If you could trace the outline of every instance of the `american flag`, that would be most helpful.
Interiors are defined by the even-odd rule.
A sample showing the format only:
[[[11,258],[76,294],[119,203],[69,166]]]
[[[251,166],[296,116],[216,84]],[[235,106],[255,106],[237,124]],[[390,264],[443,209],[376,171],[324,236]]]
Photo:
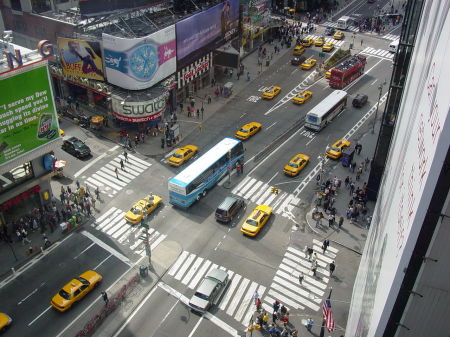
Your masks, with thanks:
[[[325,326],[328,330],[328,332],[331,332],[335,330],[335,323],[333,318],[331,306],[331,302],[329,298],[324,300],[322,308],[323,318],[325,321]]]

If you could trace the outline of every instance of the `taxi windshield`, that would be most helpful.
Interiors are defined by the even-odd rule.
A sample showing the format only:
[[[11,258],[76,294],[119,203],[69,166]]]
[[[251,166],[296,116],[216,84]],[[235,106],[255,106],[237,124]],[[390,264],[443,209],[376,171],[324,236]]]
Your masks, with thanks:
[[[266,90],[266,93],[273,93],[273,90],[269,89],[271,90]]]
[[[339,152],[341,151],[340,148],[333,146],[331,148],[332,151]]]
[[[298,164],[294,163],[290,162],[292,163],[289,163],[289,167],[290,166],[294,168],[298,168]]]
[[[241,128],[239,131],[243,133],[247,133],[250,131],[247,129]]]
[[[178,153],[174,153],[173,156],[174,157],[180,159],[183,157],[182,155]]]
[[[249,225],[254,226],[258,226],[258,222],[252,219],[247,219],[246,223]]]
[[[305,43],[309,43],[309,40],[308,39],[304,39],[303,42]]]
[[[58,294],[63,298],[67,300],[70,300],[70,294],[62,289],[61,289]]]
[[[302,94],[297,94],[297,98],[303,99],[304,97],[304,95]]]
[[[81,282],[81,283],[85,285],[89,285],[90,284],[89,281],[88,281],[85,279],[81,277],[77,277],[76,279]]]
[[[130,213],[131,212],[136,215],[140,215],[141,211],[141,209],[137,207],[133,207],[130,209]]]

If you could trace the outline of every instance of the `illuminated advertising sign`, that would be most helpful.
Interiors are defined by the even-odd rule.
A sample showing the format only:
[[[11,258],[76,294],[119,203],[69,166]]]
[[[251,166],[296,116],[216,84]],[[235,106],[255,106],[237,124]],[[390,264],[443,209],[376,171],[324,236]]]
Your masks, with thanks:
[[[370,228],[353,290],[348,320],[345,333],[345,337],[369,337],[400,334],[385,330],[398,296],[404,296],[405,290],[401,290],[404,279],[405,271],[408,267],[415,247],[421,244],[417,242],[433,197],[441,170],[445,170],[445,160],[450,144],[450,116],[449,112],[450,100],[450,84],[447,77],[450,72],[448,35],[444,33],[450,31],[450,15],[447,5],[443,2],[429,0],[424,2],[420,25],[416,35],[422,37],[416,40],[410,66],[405,84],[393,138]]]
[[[61,58],[61,62],[64,75],[76,76],[104,81],[103,66],[101,57],[100,42],[90,42],[82,40],[65,38],[58,38],[58,46]]]
[[[219,47],[236,36],[238,32],[239,16],[239,0],[227,0],[220,4],[200,13],[196,14],[176,23],[177,56],[178,68],[186,66],[210,51]]]
[[[105,64],[107,79],[109,83],[114,84],[122,88],[133,90],[139,90],[151,87],[176,71],[176,55],[175,26],[173,25],[143,38],[128,39],[112,36],[107,34],[103,34],[103,43]]]
[[[151,100],[136,102],[130,102],[118,100],[114,98],[112,101],[113,113],[117,119],[127,122],[136,123],[146,122],[155,120],[161,117],[166,108],[166,101],[167,95],[163,94],[158,97]]]
[[[49,72],[46,65],[40,64],[23,68],[3,74],[0,78],[0,92],[2,93],[0,97],[0,164],[3,164],[52,141],[60,137],[58,130],[59,129],[50,82]]]

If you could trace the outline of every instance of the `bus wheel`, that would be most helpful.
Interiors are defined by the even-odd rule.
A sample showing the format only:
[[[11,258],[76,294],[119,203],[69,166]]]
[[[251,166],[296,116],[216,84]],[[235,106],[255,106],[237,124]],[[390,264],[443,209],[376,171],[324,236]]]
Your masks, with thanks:
[[[198,194],[196,198],[196,199],[198,202],[201,198],[201,194]]]
[[[205,189],[202,194],[202,195],[204,198],[207,194],[207,190]]]

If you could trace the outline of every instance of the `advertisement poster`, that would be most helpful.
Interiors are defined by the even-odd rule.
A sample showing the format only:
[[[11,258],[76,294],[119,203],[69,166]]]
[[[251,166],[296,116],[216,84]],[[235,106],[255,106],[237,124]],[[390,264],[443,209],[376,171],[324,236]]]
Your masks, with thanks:
[[[227,0],[220,4],[200,13],[194,15],[186,19],[176,23],[177,51],[178,68],[186,66],[210,51],[214,50],[233,38],[238,35],[239,13],[239,0]]]
[[[166,109],[166,105],[167,95],[163,94],[160,96],[150,100],[138,102],[125,102],[122,104],[121,100],[113,98],[112,103],[113,113],[117,119],[121,120],[125,122],[135,123],[139,123],[153,121],[159,119],[162,115],[162,114]]]
[[[174,73],[176,70],[176,55],[175,26],[173,25],[143,38],[126,39],[113,36],[107,34],[103,34],[103,43],[106,74],[108,82],[125,89],[134,90],[140,90],[148,88]]]
[[[67,75],[81,77],[97,80],[104,80],[103,66],[101,56],[100,42],[90,42],[82,40],[65,38],[58,38],[58,48],[60,52],[62,66],[64,75]]]
[[[46,65],[34,68],[10,72],[0,77],[0,92],[2,93],[0,97],[0,165],[5,163],[60,137],[59,132],[59,128],[50,83],[49,73]]]

